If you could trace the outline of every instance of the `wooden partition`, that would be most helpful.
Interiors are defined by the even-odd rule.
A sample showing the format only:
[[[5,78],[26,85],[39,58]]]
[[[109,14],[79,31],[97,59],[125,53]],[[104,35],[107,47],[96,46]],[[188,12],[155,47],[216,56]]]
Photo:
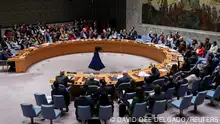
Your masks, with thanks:
[[[164,61],[167,57],[164,51],[164,49],[161,49],[152,44],[146,44],[136,43],[135,41],[131,41],[125,40],[127,41],[115,40],[117,41],[109,40],[105,40],[97,41],[92,40],[88,41],[84,41],[66,42],[43,45],[39,47],[31,48],[26,49],[18,53],[18,55],[14,58],[9,59],[9,61],[13,61],[15,62],[16,70],[17,73],[26,72],[30,66],[40,61],[50,58],[69,54],[83,53],[94,52],[94,47],[99,46],[103,48],[101,52],[123,53],[129,54],[146,57],[154,60],[159,62],[160,63],[164,62]]]

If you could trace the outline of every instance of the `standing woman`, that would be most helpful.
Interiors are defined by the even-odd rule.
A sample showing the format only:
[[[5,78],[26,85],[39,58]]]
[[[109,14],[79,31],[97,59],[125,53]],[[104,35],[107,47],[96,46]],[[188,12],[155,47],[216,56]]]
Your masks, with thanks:
[[[105,68],[105,65],[103,64],[99,55],[99,50],[100,52],[102,48],[98,46],[94,48],[96,49],[95,50],[94,55],[88,67],[88,68],[92,69],[96,71],[100,71],[101,69]]]

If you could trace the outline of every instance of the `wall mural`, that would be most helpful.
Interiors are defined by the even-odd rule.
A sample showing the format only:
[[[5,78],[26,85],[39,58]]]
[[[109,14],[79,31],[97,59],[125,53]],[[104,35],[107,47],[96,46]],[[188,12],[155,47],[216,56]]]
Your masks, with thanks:
[[[216,31],[220,32],[220,0],[146,0],[146,1],[142,6],[142,23],[149,24],[168,26],[184,28],[195,29],[201,30]]]

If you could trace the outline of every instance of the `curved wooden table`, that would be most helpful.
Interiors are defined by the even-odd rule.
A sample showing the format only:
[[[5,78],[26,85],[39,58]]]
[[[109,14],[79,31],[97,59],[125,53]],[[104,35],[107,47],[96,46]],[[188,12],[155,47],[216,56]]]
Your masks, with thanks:
[[[134,41],[126,40],[88,40],[86,41],[78,41],[62,42],[50,44],[45,44],[41,45],[38,47],[33,47],[25,49],[17,53],[17,56],[13,58],[9,59],[9,61],[13,61],[15,62],[16,70],[17,73],[26,72],[30,66],[40,61],[50,58],[69,54],[82,53],[94,52],[95,45],[96,46],[100,46],[104,49],[101,52],[123,53],[146,57],[154,60],[161,63],[155,66],[160,70],[162,76],[166,75],[168,73],[169,69],[172,65],[173,64],[177,63],[177,58],[183,59],[182,55],[177,52],[177,51],[169,49],[168,47],[156,45],[151,43],[138,43]],[[115,84],[117,80],[114,79],[118,76],[120,72],[116,73],[100,74],[95,75],[97,79],[103,78],[109,83]],[[143,81],[144,78],[138,76],[138,73],[142,71],[149,73],[150,72],[150,68],[147,68],[143,69],[129,70],[129,74],[134,80],[139,81]],[[66,73],[67,76],[71,76],[74,77],[77,83],[75,84],[82,85],[88,75],[89,74],[76,74]],[[51,83],[56,79],[51,79],[50,81]],[[168,63],[168,66],[164,66],[167,65]],[[183,62],[180,63],[183,64]]]

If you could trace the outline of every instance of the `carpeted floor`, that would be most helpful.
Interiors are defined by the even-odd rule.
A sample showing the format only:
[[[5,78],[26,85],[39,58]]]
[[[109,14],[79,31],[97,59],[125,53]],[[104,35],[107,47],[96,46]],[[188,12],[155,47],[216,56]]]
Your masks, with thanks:
[[[31,121],[27,118],[23,117],[20,106],[20,103],[31,103],[35,105],[34,93],[45,93],[46,95],[50,95],[50,87],[49,80],[58,74],[60,70],[72,71],[85,72],[92,71],[87,68],[88,64],[89,64],[93,54],[89,53],[87,54],[80,54],[70,55],[49,59],[38,63],[34,65],[29,69],[27,73],[20,74],[10,73],[0,73],[0,88],[1,92],[0,96],[1,100],[0,105],[0,124],[27,124]],[[121,54],[106,53],[102,53],[101,56],[102,60],[106,67],[106,68],[101,71],[104,72],[119,71],[135,69],[137,68],[148,67],[150,62],[155,63],[155,61],[145,58],[131,55]],[[209,106],[206,104],[210,101],[206,100],[202,105],[198,107],[198,113],[193,113],[189,110],[193,110],[193,106],[184,111],[185,116],[186,115],[185,119],[192,117],[209,117],[207,121],[212,122],[208,124],[214,123],[213,120],[210,121],[210,117],[217,117],[219,123],[220,121],[220,106],[218,105],[214,107]],[[78,124],[75,118],[75,108],[72,102],[70,106],[70,111],[64,116],[55,120],[54,119],[54,124]],[[163,119],[170,119],[167,121],[172,121],[173,117],[179,112],[176,108],[171,108],[163,114],[159,115],[159,117],[166,117]],[[48,120],[41,121],[41,118],[35,118],[35,122],[39,124],[49,124]],[[118,117],[118,105],[115,103],[114,117]],[[120,119],[117,121],[122,121],[124,122],[107,122],[110,123],[127,123]],[[181,123],[186,123],[185,121]],[[175,124],[175,122],[172,123]]]

